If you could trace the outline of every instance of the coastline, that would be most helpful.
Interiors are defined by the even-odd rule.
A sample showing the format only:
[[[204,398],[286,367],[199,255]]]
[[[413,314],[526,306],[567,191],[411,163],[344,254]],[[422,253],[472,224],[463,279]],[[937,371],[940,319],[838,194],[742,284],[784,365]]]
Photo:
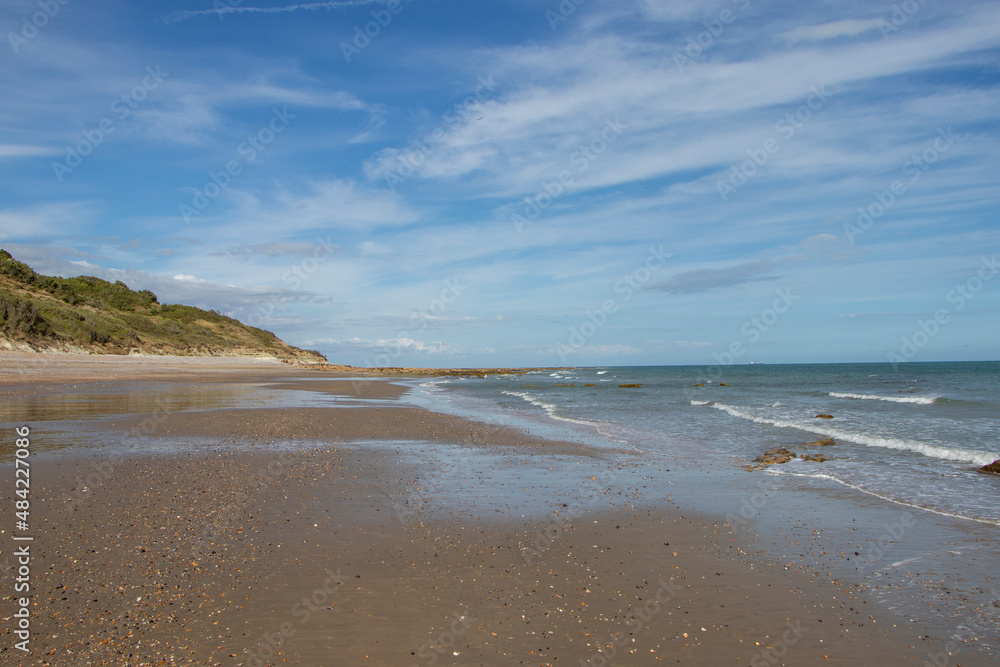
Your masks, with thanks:
[[[729,530],[722,516],[680,510],[676,504],[648,502],[634,477],[619,471],[640,465],[625,454],[569,441],[549,442],[517,429],[482,423],[397,403],[405,388],[385,379],[332,378],[329,373],[260,362],[162,361],[157,364],[103,363],[90,358],[85,362],[48,364],[2,374],[2,398],[38,396],[53,400],[76,384],[124,394],[231,385],[279,395],[307,392],[332,397],[327,406],[166,410],[91,420],[95,444],[79,452],[37,455],[33,511],[41,550],[34,574],[34,650],[27,660],[15,652],[8,623],[0,654],[31,664],[324,664],[335,654],[338,664],[756,664],[872,664],[927,659],[946,647],[947,638],[916,639],[915,627],[900,628],[868,602],[862,589],[752,558],[753,537]],[[12,488],[6,485],[0,521],[11,526]],[[982,665],[967,650],[958,662]],[[0,354],[0,370],[19,362]],[[0,560],[10,567],[8,541]],[[13,609],[6,590],[4,617]]]

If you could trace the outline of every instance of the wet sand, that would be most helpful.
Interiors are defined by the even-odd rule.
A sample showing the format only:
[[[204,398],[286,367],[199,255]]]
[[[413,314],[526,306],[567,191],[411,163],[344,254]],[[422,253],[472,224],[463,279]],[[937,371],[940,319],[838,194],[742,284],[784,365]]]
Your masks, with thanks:
[[[750,543],[716,517],[681,513],[668,506],[631,505],[636,490],[607,476],[614,455],[574,443],[547,443],[515,430],[383,403],[363,407],[299,408],[139,414],[99,423],[104,447],[37,457],[32,463],[32,653],[14,651],[12,583],[4,590],[0,655],[5,664],[72,665],[382,665],[923,664],[945,644],[917,638],[916,627],[899,628],[877,612],[859,589],[761,563]],[[286,367],[208,363],[185,368],[165,362],[157,381],[169,382],[293,384],[328,377]],[[141,365],[88,362],[47,367],[44,386],[19,374],[0,393],[13,397],[81,382],[148,382],[150,376]],[[459,457],[481,457],[492,475],[447,478],[447,485],[428,483],[428,464],[413,441],[438,442]],[[352,399],[391,399],[401,389],[380,379],[307,387]],[[480,508],[478,499],[501,494],[538,507],[535,514]],[[606,501],[588,503],[561,482],[584,471]],[[3,484],[0,526],[13,526],[13,483]],[[141,442],[175,442],[172,452],[121,448],[142,433]],[[7,569],[14,566],[9,529],[0,535],[0,560]],[[963,655],[941,656],[940,664],[984,665]],[[12,465],[4,464],[4,479],[13,480]],[[189,440],[214,446],[176,446]]]

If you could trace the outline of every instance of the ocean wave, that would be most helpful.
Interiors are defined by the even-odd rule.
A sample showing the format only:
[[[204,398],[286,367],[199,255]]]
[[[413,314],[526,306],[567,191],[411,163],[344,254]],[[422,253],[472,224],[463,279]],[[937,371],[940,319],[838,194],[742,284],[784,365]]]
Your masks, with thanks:
[[[557,413],[558,406],[542,401],[537,397],[526,392],[502,391],[503,394],[519,397],[532,405],[542,408],[551,418],[572,423],[594,427],[596,428],[599,424],[593,421],[571,418],[562,416]]]
[[[833,475],[821,473],[800,473],[783,470],[772,469],[767,473],[777,475],[787,475],[797,477],[804,477],[829,480],[855,490],[881,499],[892,503],[943,516],[992,525],[1000,526],[1000,521],[983,518],[967,516],[926,507],[892,497],[845,481]]]
[[[505,389],[502,394],[518,397],[535,406],[543,409],[549,417],[553,419],[566,422],[589,427],[594,429],[603,436],[627,446],[628,441],[618,438],[607,431],[605,424],[599,421],[580,419],[562,416],[557,413],[558,406],[542,401],[537,397],[526,392],[507,391]]]
[[[939,397],[923,396],[885,396],[838,392],[829,392],[829,396],[839,398],[862,400],[877,400],[891,402],[927,405],[935,403]]]
[[[607,373],[606,369],[605,371],[599,371],[595,374],[599,375],[602,375]]]
[[[998,454],[994,453],[922,443],[917,441],[908,441],[862,433],[853,433],[826,426],[815,425],[786,420],[758,416],[736,407],[716,402],[709,402],[709,406],[738,418],[749,420],[755,423],[783,428],[792,428],[867,446],[915,452],[927,457],[971,463],[980,466],[985,466],[998,458]]]

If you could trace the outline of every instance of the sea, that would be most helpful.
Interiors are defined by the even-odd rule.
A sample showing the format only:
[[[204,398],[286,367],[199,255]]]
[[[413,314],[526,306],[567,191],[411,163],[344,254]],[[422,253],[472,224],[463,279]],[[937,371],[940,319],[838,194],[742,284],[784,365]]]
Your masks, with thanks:
[[[464,395],[467,405],[483,410],[495,402],[495,410],[522,417],[531,416],[587,427],[606,438],[608,443],[636,451],[728,460],[731,465],[747,464],[767,450],[783,447],[801,454],[823,454],[831,459],[820,464],[799,459],[769,469],[770,473],[788,477],[789,486],[802,478],[822,481],[919,511],[1000,527],[1000,478],[979,473],[977,469],[1000,458],[1000,362],[966,362],[958,363],[912,363],[893,368],[891,364],[754,365],[730,366],[720,375],[695,366],[602,367],[530,372],[526,375],[495,375],[480,379],[445,379],[423,385]],[[802,444],[832,437],[836,444],[829,447]]]
[[[1000,476],[981,473],[979,468],[1000,458],[1000,362],[888,363],[713,366],[585,367],[466,378],[441,378],[415,386],[425,406],[478,419],[521,426],[541,437],[581,440],[648,464],[643,489],[670,488],[674,504],[727,517],[734,528],[761,531],[765,550],[784,563],[864,583],[881,604],[907,621],[938,625],[946,635],[995,653],[1000,645]],[[829,458],[821,463],[800,459],[749,471],[754,459],[774,447]],[[810,444],[822,439],[833,439],[831,446]],[[670,464],[670,476],[658,472]]]

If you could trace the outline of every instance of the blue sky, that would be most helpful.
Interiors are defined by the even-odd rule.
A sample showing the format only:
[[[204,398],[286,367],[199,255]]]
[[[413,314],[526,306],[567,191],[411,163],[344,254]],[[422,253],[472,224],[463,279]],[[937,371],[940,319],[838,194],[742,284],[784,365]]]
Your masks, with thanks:
[[[995,2],[767,2],[756,0],[510,1],[482,3],[422,0],[290,3],[248,0],[149,3],[0,0],[0,87],[0,245],[45,274],[100,276],[180,302],[218,310],[353,365],[483,366],[696,364],[997,359],[1000,323],[999,228],[1000,5]]]

